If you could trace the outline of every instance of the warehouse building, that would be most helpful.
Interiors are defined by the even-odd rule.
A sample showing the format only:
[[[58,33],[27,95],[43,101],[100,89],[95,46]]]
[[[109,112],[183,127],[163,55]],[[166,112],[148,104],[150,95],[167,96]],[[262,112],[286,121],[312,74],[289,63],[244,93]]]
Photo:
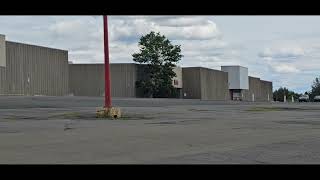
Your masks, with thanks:
[[[69,64],[69,71],[70,93],[76,96],[104,96],[104,64]],[[136,81],[137,81],[143,78],[144,74],[145,65],[136,64],[132,63],[115,63],[110,65],[111,89],[111,97],[143,97],[136,87]],[[182,81],[182,71],[180,67],[173,68],[177,76],[173,78],[172,82],[178,93],[176,97],[181,97]]]
[[[4,35],[0,35],[0,94],[11,95],[35,95],[58,96],[62,96],[67,95],[69,90],[68,77],[68,51],[44,47],[20,43],[8,41],[6,41]]]
[[[248,68],[240,66],[222,66],[221,71],[200,67],[194,67],[182,68],[183,82],[183,88],[184,98],[190,99],[213,100],[229,100],[252,101],[271,101],[273,94],[272,86],[272,82],[261,80],[258,78],[248,76]]]
[[[177,76],[173,78],[172,83],[179,93],[175,98],[210,100],[219,100],[223,101],[230,100],[255,101],[272,101],[272,82],[261,80],[259,78],[248,76],[248,69],[240,66],[222,66],[223,71],[200,67],[178,67],[174,69]],[[75,96],[104,96],[104,64],[69,64],[69,92]],[[130,63],[110,63],[111,89],[111,93],[112,97],[143,97],[143,95],[136,87],[135,82],[143,78],[145,65]]]
[[[33,95],[56,96],[74,95],[75,96],[104,96],[104,64],[73,64],[68,61],[68,51],[15,42],[7,41],[4,35],[0,35],[0,95]],[[177,76],[172,79],[172,85],[175,87],[177,94],[174,98],[179,98],[209,100],[217,100],[270,101],[273,99],[272,94],[272,82],[262,80],[259,78],[248,76],[248,68],[237,66],[222,66],[221,70],[217,70],[201,67],[176,67],[174,70]],[[146,65],[130,63],[121,63],[117,64],[110,64],[111,86],[111,93],[112,97],[143,97],[143,95],[136,86],[136,82],[144,78]]]

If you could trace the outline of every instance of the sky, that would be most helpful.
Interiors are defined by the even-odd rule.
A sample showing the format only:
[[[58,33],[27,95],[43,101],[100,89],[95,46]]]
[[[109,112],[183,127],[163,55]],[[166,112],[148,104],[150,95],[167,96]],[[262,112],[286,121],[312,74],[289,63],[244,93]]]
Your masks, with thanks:
[[[249,75],[273,82],[274,90],[280,87],[286,87],[299,93],[303,93],[310,90],[313,80],[320,75],[320,16],[109,16],[108,23],[109,31],[110,63],[123,63],[132,62],[132,54],[139,51],[138,42],[140,37],[152,31],[159,32],[167,37],[174,44],[181,46],[183,57],[179,65],[183,67],[198,66],[221,70],[222,65],[239,65],[248,67]],[[76,63],[103,63],[103,23],[102,16],[0,16],[0,34],[6,35],[6,40],[32,44],[60,49],[69,50],[69,61]]]

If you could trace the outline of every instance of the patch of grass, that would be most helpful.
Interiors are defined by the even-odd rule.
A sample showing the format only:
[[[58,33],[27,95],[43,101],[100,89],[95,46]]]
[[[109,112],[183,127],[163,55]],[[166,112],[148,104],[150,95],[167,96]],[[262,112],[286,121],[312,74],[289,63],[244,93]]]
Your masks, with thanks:
[[[13,116],[9,116],[2,119],[13,120],[21,120],[19,119],[24,120],[30,120],[39,119],[37,117],[27,116],[23,116],[11,115]]]
[[[48,119],[58,118],[56,119],[75,119],[88,118],[86,117],[85,117],[79,113],[77,112],[67,112],[69,113],[58,114],[50,116],[49,115]]]
[[[123,120],[147,120],[154,119],[154,117],[147,116],[133,115],[129,116],[131,115],[125,115],[127,116],[122,116],[122,117],[118,119]]]
[[[281,124],[294,124],[309,125],[320,125],[320,121],[309,120],[297,121],[292,120],[290,121],[274,121]]]
[[[144,124],[158,124],[160,125],[165,124],[176,124],[178,123],[174,121],[170,122],[166,121],[167,122],[161,122],[147,123]]]
[[[216,111],[216,110],[200,109],[189,109],[189,111],[194,111],[203,112]]]
[[[280,107],[254,107],[252,108],[247,110],[247,111],[256,112],[263,112],[278,111],[292,111],[301,110],[305,110],[300,108],[296,108]]]
[[[36,117],[32,116],[16,115],[11,115],[3,118],[3,119],[12,120],[28,120],[26,119],[33,120],[47,120],[62,119],[81,120],[81,119],[88,120],[148,120],[155,119],[155,117],[137,114],[126,114],[122,116],[120,117],[122,118],[111,119],[113,118],[97,118],[96,114],[95,113],[75,112],[67,112],[63,113],[49,114]]]

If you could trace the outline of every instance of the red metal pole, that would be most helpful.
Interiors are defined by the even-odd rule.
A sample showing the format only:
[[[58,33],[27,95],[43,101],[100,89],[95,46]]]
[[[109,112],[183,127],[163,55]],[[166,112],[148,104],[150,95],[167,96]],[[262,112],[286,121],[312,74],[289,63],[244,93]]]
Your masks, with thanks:
[[[104,46],[105,64],[105,108],[110,108],[111,106],[111,96],[110,79],[110,71],[109,58],[109,54],[108,37],[108,26],[107,15],[103,16],[104,30]]]

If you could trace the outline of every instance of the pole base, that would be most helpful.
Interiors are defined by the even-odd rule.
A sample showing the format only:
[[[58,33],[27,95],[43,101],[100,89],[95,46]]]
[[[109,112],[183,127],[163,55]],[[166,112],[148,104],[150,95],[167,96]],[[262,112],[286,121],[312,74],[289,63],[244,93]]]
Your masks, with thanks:
[[[111,107],[109,108],[104,108],[100,110],[97,111],[97,118],[110,118],[114,119],[121,118],[121,112],[120,108],[116,107]]]

